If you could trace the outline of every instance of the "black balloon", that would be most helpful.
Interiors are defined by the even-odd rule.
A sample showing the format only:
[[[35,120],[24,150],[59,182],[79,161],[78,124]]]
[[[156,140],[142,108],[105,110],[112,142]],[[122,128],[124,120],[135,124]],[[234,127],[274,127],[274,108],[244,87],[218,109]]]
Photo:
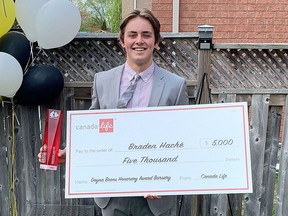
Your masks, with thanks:
[[[64,79],[62,73],[58,69],[53,66],[49,65],[41,65],[37,66],[34,66],[28,69],[28,70],[24,75],[22,84],[20,88],[14,97],[15,102],[22,105],[43,105],[47,104],[60,95],[63,89],[64,85]]]
[[[0,51],[3,52],[7,53],[11,55],[18,60],[24,72],[24,70],[29,60],[31,50],[31,46],[29,40],[22,33],[18,32],[12,32],[14,31],[4,34],[0,39]]]

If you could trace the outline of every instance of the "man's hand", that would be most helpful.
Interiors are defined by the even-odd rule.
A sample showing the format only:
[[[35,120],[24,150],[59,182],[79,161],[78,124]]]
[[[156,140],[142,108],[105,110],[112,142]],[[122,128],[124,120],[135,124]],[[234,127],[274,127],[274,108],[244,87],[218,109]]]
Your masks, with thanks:
[[[155,199],[159,199],[162,197],[157,195],[151,194],[146,194],[148,195],[144,195],[144,198],[153,200]]]
[[[65,163],[66,161],[66,149],[59,149],[58,156],[58,163],[61,164]]]
[[[66,149],[59,149],[58,156],[58,164],[62,164],[66,162]],[[43,150],[41,146],[40,151],[38,155],[39,162],[41,162],[42,152]]]

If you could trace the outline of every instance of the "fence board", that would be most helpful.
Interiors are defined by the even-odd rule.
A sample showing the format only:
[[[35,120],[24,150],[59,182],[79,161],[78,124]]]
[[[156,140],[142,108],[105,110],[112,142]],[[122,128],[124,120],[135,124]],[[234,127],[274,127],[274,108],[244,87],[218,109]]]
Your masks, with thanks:
[[[263,179],[263,187],[261,203],[261,215],[272,215],[273,207],[274,189],[275,177],[276,171],[277,157],[279,146],[280,129],[281,123],[281,113],[282,111],[281,107],[271,107],[268,118],[266,143],[265,148],[264,162]]]
[[[179,196],[178,204],[179,202],[178,209],[178,214],[176,215],[180,216],[184,216],[188,215],[195,216],[197,215],[192,213],[193,211],[192,206],[194,206],[193,201],[195,201],[196,196],[188,195],[184,195],[186,196]]]
[[[8,166],[7,161],[8,163],[8,149],[7,145],[8,141],[7,132],[7,127],[6,123],[8,115],[7,112],[7,106],[3,103],[2,102],[2,107],[0,107],[0,114],[1,118],[0,129],[0,168],[1,172],[0,177],[0,198],[1,196],[0,203],[0,210],[1,214],[5,215],[9,215],[9,189],[10,191],[8,180],[9,175],[10,175]]]
[[[228,200],[227,197],[229,195],[225,194],[214,194],[216,195],[211,195],[211,199],[210,214],[212,216],[222,215],[225,216],[227,211]]]
[[[269,99],[270,95],[253,95],[251,105],[251,113],[250,134],[251,156],[251,163],[253,183],[253,194],[245,194],[245,204],[244,209],[245,215],[250,216],[260,216],[260,212],[262,191],[263,168],[264,162],[264,156],[266,136],[267,123],[268,117]]]
[[[39,134],[40,134],[38,122],[37,107],[25,107],[19,106],[15,108],[15,113],[19,122],[14,122],[15,126],[15,155],[16,159],[15,166],[16,184],[17,202],[20,207],[18,213],[20,215],[25,215],[31,208],[35,201],[36,180],[37,180],[35,172],[38,167],[36,167],[35,144],[39,146],[40,140]]]
[[[287,192],[288,184],[288,172],[287,174],[288,166],[288,108],[288,96],[286,96],[286,101],[284,117],[284,127],[283,132],[284,130],[281,154],[280,166],[279,177],[277,193],[276,208],[276,216],[283,216],[287,215],[288,209],[288,198],[287,200],[288,194],[288,190]]]

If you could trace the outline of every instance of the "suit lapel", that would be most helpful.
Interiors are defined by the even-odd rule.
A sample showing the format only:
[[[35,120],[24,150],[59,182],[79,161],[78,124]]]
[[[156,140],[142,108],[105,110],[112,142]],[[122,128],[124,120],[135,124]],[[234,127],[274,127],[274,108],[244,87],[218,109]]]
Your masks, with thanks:
[[[153,82],[152,87],[151,94],[148,107],[149,106],[150,107],[158,106],[159,104],[163,89],[165,85],[164,77],[164,73],[161,70],[156,64],[155,66],[153,78]]]
[[[112,91],[111,98],[109,99],[111,103],[112,107],[112,108],[116,108],[118,103],[119,97],[120,86],[122,74],[123,73],[124,65],[120,65],[122,66],[115,68],[115,70],[113,72],[113,78],[110,80],[109,80],[111,88],[108,89],[111,91]],[[116,89],[116,90],[114,89],[115,87]]]

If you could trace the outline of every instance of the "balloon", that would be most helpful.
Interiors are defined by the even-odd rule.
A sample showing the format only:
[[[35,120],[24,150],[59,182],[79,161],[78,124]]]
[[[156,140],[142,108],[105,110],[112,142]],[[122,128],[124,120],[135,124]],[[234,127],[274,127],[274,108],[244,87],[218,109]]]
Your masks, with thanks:
[[[9,31],[13,24],[15,20],[15,5],[13,0],[2,0],[0,4],[0,37]]]
[[[0,52],[0,95],[2,96],[9,97],[13,97],[17,91],[20,87],[23,80],[23,72],[21,66],[17,60],[12,56],[9,54],[2,52]]]
[[[38,45],[44,49],[48,49],[60,47],[65,45],[71,41],[77,34],[80,28],[81,22],[81,18],[80,13],[77,7],[73,3],[68,0],[50,0],[40,8],[36,20],[36,28]]]
[[[18,23],[24,32],[26,36],[29,41],[33,42],[37,41],[35,25],[36,17],[38,13],[38,12],[43,5],[49,1],[50,0],[16,0],[15,4],[16,18],[18,22]],[[51,16],[53,16],[52,13]]]
[[[20,64],[23,70],[24,70],[28,62],[30,56],[31,48],[29,40],[21,33],[17,32],[11,32],[11,31],[3,35],[0,39],[0,52],[4,52],[9,54],[16,58]]]
[[[27,72],[24,75],[22,84],[20,88],[16,94],[14,98],[15,102],[22,105],[42,105],[46,104],[50,102],[58,96],[62,92],[64,85],[64,79],[61,72],[53,66],[47,65],[40,65],[34,66],[29,68]]]

